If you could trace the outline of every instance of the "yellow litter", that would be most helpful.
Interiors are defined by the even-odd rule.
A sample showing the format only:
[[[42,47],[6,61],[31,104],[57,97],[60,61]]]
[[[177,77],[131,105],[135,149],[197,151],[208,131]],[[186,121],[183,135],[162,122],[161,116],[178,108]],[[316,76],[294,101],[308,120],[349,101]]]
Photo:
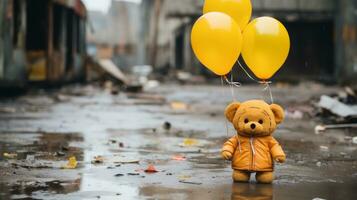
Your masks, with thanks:
[[[198,145],[198,141],[195,139],[189,138],[185,138],[181,144],[179,145],[185,147],[196,146]]]
[[[17,157],[17,153],[3,153],[3,155],[4,157],[9,159],[13,159]]]
[[[62,166],[62,169],[74,169],[78,166],[76,165],[78,164],[75,156],[73,156],[69,158],[68,163],[64,166]]]
[[[104,157],[102,156],[96,156],[95,155],[94,160],[91,161],[92,164],[99,164],[104,162]]]
[[[174,110],[188,110],[188,105],[182,102],[171,102],[171,108]]]

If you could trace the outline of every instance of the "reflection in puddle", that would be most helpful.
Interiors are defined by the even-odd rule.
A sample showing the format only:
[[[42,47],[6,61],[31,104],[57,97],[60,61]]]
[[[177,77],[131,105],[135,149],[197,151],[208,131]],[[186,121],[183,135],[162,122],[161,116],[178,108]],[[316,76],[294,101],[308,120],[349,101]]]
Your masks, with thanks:
[[[237,183],[233,183],[232,186],[232,192],[231,199],[234,200],[243,200],[247,199],[252,200],[272,200],[273,198],[273,185],[271,184],[257,184]]]
[[[60,166],[67,162],[68,157],[72,156],[76,156],[77,160],[83,160],[84,155],[83,148],[80,147],[83,140],[82,134],[76,133],[35,133],[18,132],[14,133],[0,133],[0,199],[30,199],[37,194],[47,195],[60,194],[66,194],[75,192],[80,190],[81,180],[75,170],[61,170]],[[17,155],[12,158],[5,157],[3,153],[13,153]]]
[[[81,182],[80,178],[72,181],[57,181],[59,180],[45,182],[33,181],[20,181],[13,185],[9,186],[4,184],[0,184],[0,199],[37,199],[35,198],[29,198],[36,196],[36,194],[46,195],[47,194],[55,195],[56,194],[67,194],[75,192],[80,189]]]
[[[81,179],[77,179],[73,181],[63,182],[57,180],[53,181],[45,182],[25,182],[11,186],[11,193],[15,195],[18,194],[22,194],[31,195],[32,193],[40,191],[43,192],[55,194],[66,194],[74,192],[79,190],[81,182]]]
[[[52,160],[65,160],[67,155],[74,155],[79,160],[83,160],[83,150],[73,144],[76,142],[83,142],[83,138],[81,134],[77,133],[16,133],[0,133],[0,161],[5,159],[3,155],[8,152],[12,153],[16,152],[17,154],[16,160],[26,159],[27,155],[34,155],[37,159]]]

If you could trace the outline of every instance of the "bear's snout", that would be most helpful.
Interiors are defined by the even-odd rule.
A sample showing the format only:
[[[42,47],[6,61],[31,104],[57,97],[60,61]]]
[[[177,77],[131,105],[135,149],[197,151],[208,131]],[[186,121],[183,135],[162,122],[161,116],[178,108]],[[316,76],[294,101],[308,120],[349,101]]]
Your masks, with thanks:
[[[241,132],[245,132],[251,134],[258,134],[264,131],[264,129],[263,125],[255,121],[251,121],[249,122],[244,124],[244,125],[241,130]]]

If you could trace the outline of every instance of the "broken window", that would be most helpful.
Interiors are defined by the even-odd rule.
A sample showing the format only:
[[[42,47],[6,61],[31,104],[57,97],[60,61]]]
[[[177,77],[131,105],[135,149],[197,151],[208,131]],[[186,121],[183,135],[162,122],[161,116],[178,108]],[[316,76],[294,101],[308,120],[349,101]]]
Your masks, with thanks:
[[[53,9],[53,21],[54,19],[53,28],[53,45],[55,50],[59,50],[61,49],[61,45],[63,42],[63,17],[64,7],[60,5],[54,4]]]
[[[19,38],[19,34],[21,27],[21,6],[19,0],[14,0],[13,3],[13,45],[16,46],[17,46]]]
[[[47,36],[48,8],[48,1],[44,0],[35,0],[37,1],[32,1],[27,3],[26,8],[27,15],[26,20],[27,25],[26,28],[26,50],[43,50],[47,48]]]

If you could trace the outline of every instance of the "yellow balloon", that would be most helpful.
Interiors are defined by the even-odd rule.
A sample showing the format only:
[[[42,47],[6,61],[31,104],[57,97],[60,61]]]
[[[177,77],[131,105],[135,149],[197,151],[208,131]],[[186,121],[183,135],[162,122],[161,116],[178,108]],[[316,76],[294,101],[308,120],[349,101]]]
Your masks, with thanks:
[[[243,33],[243,42],[242,55],[244,60],[247,65],[255,75],[257,77],[263,80],[267,80],[273,76],[281,67],[284,63],[289,53],[290,45],[290,40],[289,35],[286,29],[282,23],[275,19],[271,17],[260,17],[252,21],[246,28]]]
[[[237,22],[241,29],[241,30],[245,30],[244,29],[248,23],[251,17],[252,11],[252,5],[250,0],[205,0],[203,11],[204,14],[210,12],[222,12],[227,14],[231,16]]]
[[[191,44],[194,52],[199,61],[205,66],[209,69],[216,74],[221,76],[229,73],[237,60],[240,54],[242,45],[242,38],[241,31],[237,23],[229,16],[223,13],[217,12],[212,12],[205,14],[198,19],[193,26],[191,34]]]

